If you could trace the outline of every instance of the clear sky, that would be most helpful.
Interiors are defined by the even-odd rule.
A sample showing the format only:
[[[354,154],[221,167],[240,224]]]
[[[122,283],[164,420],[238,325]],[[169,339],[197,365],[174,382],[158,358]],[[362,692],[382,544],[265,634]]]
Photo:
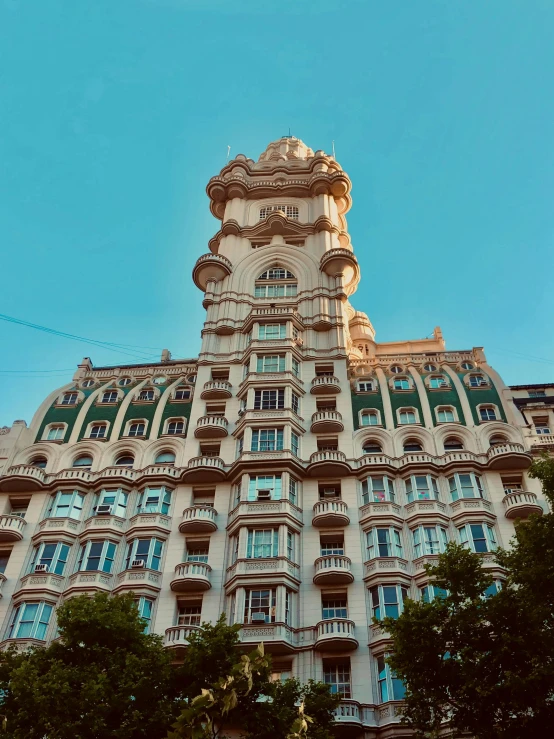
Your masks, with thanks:
[[[553,294],[554,93],[554,3],[550,0],[393,0],[0,0],[0,313],[92,339],[140,347],[157,357],[165,346],[177,357],[197,356],[204,313],[190,270],[219,225],[209,212],[205,184],[224,165],[228,148],[256,159],[267,143],[291,131],[314,149],[330,150],[334,139],[337,158],[354,182],[349,227],[363,277],[352,304],[369,314],[380,342],[424,337],[440,324],[450,350],[484,346],[488,357],[509,384],[554,381]],[[83,355],[98,365],[141,360],[136,349],[110,351],[0,321],[0,425],[21,418],[28,421],[48,392],[67,381]]]

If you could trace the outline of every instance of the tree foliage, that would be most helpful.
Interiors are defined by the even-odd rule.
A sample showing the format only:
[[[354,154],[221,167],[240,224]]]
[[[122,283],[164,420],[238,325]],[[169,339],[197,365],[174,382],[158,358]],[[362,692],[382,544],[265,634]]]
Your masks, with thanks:
[[[386,619],[384,623],[394,639],[394,652],[387,658],[391,667],[406,684],[405,720],[416,732],[416,736],[436,737],[447,719],[456,733],[467,732],[479,739],[527,739],[531,736],[549,735],[554,724],[554,515],[533,516],[518,525],[510,550],[498,552],[497,560],[506,570],[506,581],[501,591],[491,597],[483,595],[493,579],[482,570],[480,556],[451,543],[435,567],[425,567],[435,584],[448,593],[427,603],[407,601],[403,614],[397,620]],[[530,473],[542,481],[545,497],[554,504],[554,459],[543,458],[533,464]]]

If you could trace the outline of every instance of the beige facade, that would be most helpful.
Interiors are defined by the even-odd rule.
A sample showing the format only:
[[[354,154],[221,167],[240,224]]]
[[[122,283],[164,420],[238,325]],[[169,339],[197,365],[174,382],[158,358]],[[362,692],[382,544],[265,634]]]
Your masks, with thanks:
[[[97,368],[85,357],[72,380],[46,398],[28,427],[9,430],[0,485],[0,545],[5,564],[0,605],[1,644],[46,642],[55,636],[55,606],[76,592],[135,592],[151,629],[165,635],[166,645],[181,659],[191,630],[225,612],[230,622],[239,623],[244,644],[264,642],[280,674],[325,680],[344,695],[336,721],[354,737],[404,737],[397,713],[401,695],[382,661],[390,642],[371,617],[401,611],[403,598],[432,597],[423,567],[435,559],[448,540],[460,540],[482,554],[484,566],[503,579],[494,561],[494,547],[509,544],[515,520],[546,508],[537,482],[526,475],[538,437],[518,399],[521,388],[507,388],[480,348],[448,352],[438,327],[432,339],[378,343],[369,317],[352,306],[361,275],[345,220],[351,204],[349,179],[335,159],[290,137],[271,143],[256,163],[240,154],[207,184],[211,210],[222,226],[194,267],[193,281],[202,292],[206,315],[199,358],[173,361],[167,353],[155,364]],[[549,403],[543,414],[552,428],[552,407]]]

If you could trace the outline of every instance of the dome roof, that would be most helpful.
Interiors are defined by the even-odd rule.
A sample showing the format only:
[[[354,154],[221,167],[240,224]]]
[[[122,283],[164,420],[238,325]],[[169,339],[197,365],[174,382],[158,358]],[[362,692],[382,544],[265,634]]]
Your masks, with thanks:
[[[313,158],[314,154],[313,150],[308,147],[299,139],[293,136],[286,136],[268,144],[267,148],[259,157],[259,162],[267,161],[298,160],[305,160]]]

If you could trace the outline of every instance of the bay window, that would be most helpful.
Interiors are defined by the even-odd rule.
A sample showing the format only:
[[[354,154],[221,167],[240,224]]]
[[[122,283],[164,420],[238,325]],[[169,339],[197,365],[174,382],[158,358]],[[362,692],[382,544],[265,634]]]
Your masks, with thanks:
[[[144,627],[143,632],[147,635],[150,631],[152,617],[152,613],[154,604],[154,600],[142,596],[135,601],[140,617],[144,622]]]
[[[299,455],[299,449],[300,439],[299,435],[294,432],[291,431],[291,451],[294,456],[298,457]]]
[[[277,389],[256,390],[254,396],[254,410],[275,410],[284,408],[285,400],[285,392],[284,388],[275,388]]]
[[[409,503],[415,500],[438,500],[439,496],[437,480],[433,477],[429,475],[414,475],[404,481],[406,490],[407,498]]]
[[[414,548],[414,559],[424,555],[434,555],[444,552],[448,541],[448,537],[447,530],[441,526],[420,526],[412,531]]]
[[[403,551],[401,535],[399,530],[392,527],[380,527],[370,529],[366,535],[367,553],[368,559],[380,557],[403,557]]]
[[[8,632],[7,638],[33,638],[41,640],[45,639],[48,626],[53,609],[53,605],[41,601],[39,602],[25,602],[16,607],[11,620]]]
[[[70,546],[62,542],[45,542],[34,548],[29,568],[29,573],[33,573],[36,565],[47,565],[48,571],[58,575],[63,575],[68,556],[70,550]]]
[[[258,340],[277,340],[286,338],[286,324],[282,323],[283,324],[260,324],[258,328]]]
[[[69,492],[60,491],[51,498],[46,517],[48,518],[61,517],[65,517],[80,520],[85,496],[77,491]]]
[[[382,584],[370,588],[370,593],[372,616],[378,620],[388,617],[394,618],[398,618],[403,609],[403,604],[408,595],[408,589],[405,585],[389,584]]]
[[[143,561],[145,567],[154,570],[159,571],[163,547],[163,541],[156,538],[142,538],[140,539],[135,539],[129,543],[125,563],[125,569],[129,569],[133,561],[139,560]]]
[[[109,513],[122,518],[126,517],[128,497],[128,493],[119,488],[115,490],[102,490],[98,497],[97,504],[94,509],[95,515],[99,515],[99,513]]]
[[[92,540],[82,545],[76,567],[75,572],[84,571],[100,571],[110,573],[112,569],[117,547],[116,543],[108,540]]]
[[[371,502],[394,502],[395,497],[393,484],[391,480],[385,476],[371,476],[362,481],[362,496],[363,504],[365,505]]]
[[[448,595],[448,591],[435,585],[431,584],[426,586],[425,586],[420,589],[421,595],[421,599],[424,603],[428,603],[437,598],[441,599],[446,597]]]
[[[278,538],[278,529],[252,529],[248,531],[247,542],[247,547],[246,558],[248,559],[277,557],[279,553]]]
[[[245,592],[244,623],[258,623],[262,622],[269,623],[274,623],[276,616],[276,588],[270,589],[258,589],[254,590],[248,589]]]
[[[140,493],[137,510],[138,513],[160,513],[164,515],[168,515],[170,510],[172,491],[164,487],[158,488],[147,488]]]
[[[405,695],[405,687],[401,680],[397,678],[390,668],[386,661],[387,653],[377,659],[378,685],[380,703],[387,702],[393,700],[402,700]]]
[[[484,498],[483,488],[481,478],[474,473],[457,473],[448,479],[452,500],[455,501],[461,498]]]
[[[250,475],[248,493],[248,500],[255,500],[269,498],[277,500],[281,499],[282,495],[282,479],[280,474],[278,475]],[[263,491],[261,496],[260,491]]]
[[[494,528],[488,524],[484,523],[480,524],[467,524],[458,528],[461,544],[467,547],[476,553],[483,553],[495,551],[497,547],[497,543]]]
[[[299,483],[296,479],[289,475],[289,487],[288,485],[289,495],[288,493],[289,500],[293,505],[297,505],[298,495],[298,487]]]
[[[285,354],[280,354],[278,355],[258,355],[257,360],[256,371],[259,373],[266,373],[285,372]]]
[[[284,432],[282,428],[280,429],[257,429],[252,431],[252,436],[251,451],[258,451],[262,452],[273,451],[283,451],[283,446]]]

